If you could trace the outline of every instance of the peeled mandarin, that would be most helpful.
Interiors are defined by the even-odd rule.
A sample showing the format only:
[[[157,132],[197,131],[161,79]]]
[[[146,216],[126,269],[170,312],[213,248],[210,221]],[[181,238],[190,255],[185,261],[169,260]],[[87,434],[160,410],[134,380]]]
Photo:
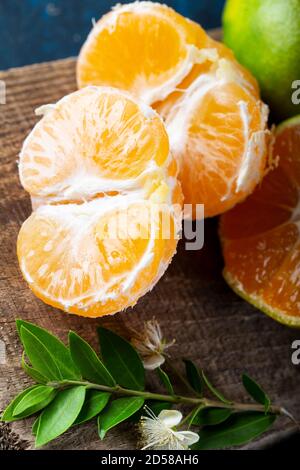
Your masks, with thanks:
[[[257,82],[251,74],[237,62],[232,52],[224,45],[211,39],[200,26],[177,13],[169,7],[156,3],[143,1],[117,6],[97,22],[80,52],[77,65],[77,80],[80,88],[90,84],[116,86],[130,92],[155,108],[165,119],[170,141],[170,146],[179,166],[179,177],[183,190],[185,203],[192,205],[190,212],[197,218],[197,204],[204,204],[204,216],[213,216],[228,210],[251,193],[264,176],[268,143],[267,119],[268,109],[260,100]]]
[[[161,119],[152,109],[121,91],[105,87],[87,87],[65,97],[57,103],[46,108],[44,116],[28,136],[21,151],[19,168],[21,182],[31,196],[35,210],[22,226],[18,238],[17,249],[20,266],[24,277],[32,291],[46,303],[68,312],[91,317],[113,314],[135,304],[140,297],[150,290],[164,273],[176,250],[181,219],[181,189],[176,177],[177,167],[169,151],[168,137]]]

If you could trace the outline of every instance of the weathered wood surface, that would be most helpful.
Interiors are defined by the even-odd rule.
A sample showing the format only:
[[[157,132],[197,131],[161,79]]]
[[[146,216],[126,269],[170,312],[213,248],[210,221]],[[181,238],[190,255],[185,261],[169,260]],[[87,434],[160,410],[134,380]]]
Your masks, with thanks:
[[[222,262],[217,235],[217,220],[205,221],[205,247],[199,252],[185,251],[182,242],[178,253],[166,274],[156,287],[140,301],[134,309],[108,319],[90,320],[65,314],[44,304],[33,295],[21,277],[16,257],[16,238],[21,225],[31,212],[29,197],[18,182],[17,159],[22,142],[36,121],[33,110],[42,104],[54,102],[66,94],[76,89],[74,59],[66,60],[32,66],[0,73],[0,79],[7,83],[7,105],[0,105],[1,209],[1,237],[0,338],[6,343],[7,362],[1,366],[0,389],[0,409],[4,407],[13,395],[31,382],[25,376],[20,366],[21,347],[17,337],[14,321],[17,317],[35,322],[57,334],[65,341],[68,329],[73,329],[96,346],[96,326],[102,324],[119,331],[127,324],[139,329],[145,320],[155,315],[159,320],[166,336],[178,340],[172,351],[175,363],[182,356],[189,357],[207,370],[211,378],[229,398],[247,399],[240,383],[241,372],[246,371],[260,382],[270,394],[274,401],[290,410],[296,417],[300,418],[300,368],[291,364],[291,344],[300,334],[276,323],[236,296],[225,283],[221,276]],[[136,447],[136,437],[128,423],[111,431],[103,442],[98,439],[95,422],[71,430],[47,447],[52,449],[131,449]],[[32,448],[33,440],[30,431],[32,419],[0,427],[0,448]],[[294,430],[293,426],[287,419],[280,419],[267,436],[255,442],[249,447],[260,448]],[[153,387],[154,382],[150,380],[149,388]]]

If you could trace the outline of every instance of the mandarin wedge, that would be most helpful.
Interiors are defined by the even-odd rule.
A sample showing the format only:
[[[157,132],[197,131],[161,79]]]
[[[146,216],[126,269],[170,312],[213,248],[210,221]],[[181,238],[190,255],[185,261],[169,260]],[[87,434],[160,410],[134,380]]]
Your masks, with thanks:
[[[196,217],[195,209],[197,204],[203,203],[206,217],[215,216],[231,208],[250,194],[261,180],[264,174],[266,163],[268,140],[268,132],[266,126],[268,113],[267,108],[252,91],[251,86],[246,86],[234,63],[226,59],[221,59],[211,64],[206,73],[197,73],[195,66],[195,78],[189,83],[190,77],[178,87],[178,91],[170,96],[165,102],[157,104],[156,109],[164,117],[169,136],[171,149],[178,162],[180,170],[179,177],[181,182],[186,204],[192,204],[194,217]]]
[[[135,304],[140,297],[152,288],[165,271],[175,252],[178,239],[177,233],[180,227],[182,198],[180,186],[176,178],[176,164],[169,152],[168,137],[161,119],[151,108],[135,100],[125,93],[112,88],[98,87],[87,87],[65,97],[56,104],[45,108],[45,114],[27,138],[21,151],[19,168],[21,182],[31,196],[35,210],[22,226],[18,238],[17,250],[20,266],[24,277],[35,294],[45,302],[68,312],[91,317],[96,317],[117,312]]]
[[[124,89],[136,95],[146,103],[151,104],[168,96],[191,70],[199,55],[199,48],[206,46],[208,38],[203,29],[196,24],[187,20],[165,5],[144,1],[115,6],[112,11],[102,17],[92,30],[82,48],[78,58],[77,67],[77,79],[79,88],[88,85],[109,85]]]
[[[270,316],[282,323],[296,327],[300,327],[300,201],[300,116],[285,122],[279,126],[276,132],[273,155],[280,158],[278,166],[267,174],[262,183],[247,200],[222,216],[220,232],[222,241],[225,264],[224,276],[228,283],[238,294]]]
[[[115,86],[129,91],[156,109],[165,118],[171,149],[179,165],[179,177],[182,184],[185,202],[192,205],[191,211],[196,218],[196,204],[204,204],[205,216],[214,216],[227,210],[250,194],[263,177],[266,161],[268,139],[267,124],[268,108],[260,101],[257,83],[250,73],[236,61],[231,51],[225,46],[211,39],[199,25],[183,17],[165,5],[145,1],[117,6],[95,25],[80,53],[77,65],[77,79],[79,88],[90,84]]]

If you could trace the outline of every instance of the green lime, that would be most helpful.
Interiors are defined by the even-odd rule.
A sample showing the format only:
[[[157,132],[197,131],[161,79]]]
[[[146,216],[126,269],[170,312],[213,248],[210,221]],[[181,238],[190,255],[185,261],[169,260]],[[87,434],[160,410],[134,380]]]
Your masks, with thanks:
[[[270,107],[275,119],[284,119],[300,113],[300,0],[227,0],[223,15],[224,41],[234,52],[238,60],[252,72],[259,82],[263,98]]]

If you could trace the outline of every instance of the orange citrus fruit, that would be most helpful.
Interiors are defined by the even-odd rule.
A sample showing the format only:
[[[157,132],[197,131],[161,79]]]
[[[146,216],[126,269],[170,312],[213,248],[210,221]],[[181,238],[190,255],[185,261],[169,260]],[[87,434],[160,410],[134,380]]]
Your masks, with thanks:
[[[295,327],[300,327],[300,245],[299,236],[300,210],[300,115],[282,123],[276,131],[273,153],[273,157],[279,157],[279,165],[265,176],[261,185],[241,204],[222,216],[221,221],[221,235],[225,264],[224,276],[228,283],[236,292],[258,308],[280,322]]]
[[[263,177],[267,152],[267,107],[260,101],[257,81],[235,59],[231,51],[225,46],[211,39],[199,25],[183,17],[167,6],[150,2],[136,2],[116,7],[95,25],[80,53],[77,66],[77,77],[79,88],[91,84],[119,87],[132,93],[158,111],[165,118],[171,149],[179,165],[179,176],[183,189],[185,203],[193,206],[195,218],[195,204],[204,204],[205,216],[213,216],[227,210],[250,194]]]
[[[169,151],[168,137],[161,119],[155,111],[125,93],[112,88],[100,87],[88,87],[66,96],[57,103],[46,108],[44,117],[39,121],[26,140],[20,155],[19,171],[22,184],[31,196],[35,210],[22,226],[18,238],[17,249],[20,266],[24,277],[35,294],[45,302],[68,312],[91,317],[114,313],[134,304],[144,294],[151,289],[165,271],[176,250],[178,231],[181,219],[180,209],[182,201],[181,189],[176,177],[177,171],[176,164]]]

